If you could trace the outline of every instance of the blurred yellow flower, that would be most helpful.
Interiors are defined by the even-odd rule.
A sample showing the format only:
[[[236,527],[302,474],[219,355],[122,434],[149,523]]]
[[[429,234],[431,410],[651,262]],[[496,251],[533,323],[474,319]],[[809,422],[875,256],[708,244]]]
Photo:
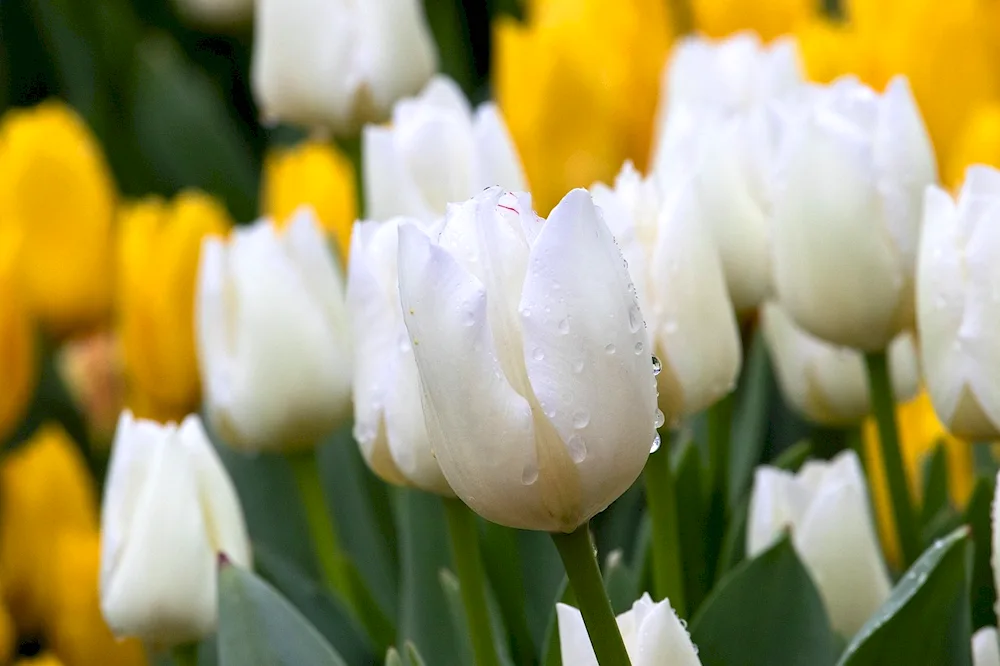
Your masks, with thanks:
[[[52,587],[53,591],[51,614],[46,618],[47,637],[51,643],[52,650],[69,666],[137,666],[147,663],[141,642],[133,639],[116,641],[101,614],[98,582],[100,563],[100,537],[97,531],[64,531],[53,538],[54,563]]]
[[[55,360],[59,375],[75,404],[87,421],[92,444],[109,445],[124,404],[124,385],[120,345],[117,336],[111,330],[103,330],[68,341],[59,348]]]
[[[309,140],[291,148],[275,150],[265,160],[261,209],[264,215],[274,217],[279,224],[286,223],[300,206],[311,205],[325,230],[336,240],[342,259],[346,259],[350,245],[350,234],[358,214],[356,183],[354,169],[349,159],[333,145]]]
[[[959,188],[964,179],[965,169],[972,164],[984,164],[1000,168],[1000,103],[992,102],[978,106],[973,112],[970,119],[959,136],[955,148],[949,156],[944,171],[944,181],[947,186],[954,189]]]
[[[53,535],[63,530],[97,531],[98,522],[96,493],[84,461],[76,446],[58,425],[44,425],[21,447],[7,455],[0,464],[0,579],[7,604],[19,628],[26,632],[38,632],[51,614],[54,588],[53,574],[56,557],[53,547]]]
[[[0,375],[3,387],[0,391],[0,441],[4,440],[20,422],[32,396],[36,381],[36,362],[34,342],[34,333],[30,317],[23,302],[16,262],[16,242],[8,235],[0,234]]]
[[[138,416],[166,421],[180,419],[198,407],[200,387],[195,353],[193,319],[195,287],[202,239],[208,234],[224,235],[233,224],[224,206],[214,198],[201,192],[187,190],[168,202],[152,197],[123,207],[119,217],[117,314],[124,366],[128,403]]]
[[[21,237],[19,265],[29,306],[50,331],[61,335],[93,324],[109,314],[112,288],[112,225],[116,197],[114,185],[100,146],[81,118],[65,104],[52,100],[32,108],[10,110],[0,122],[0,233],[11,233]]]
[[[16,629],[12,618],[6,607],[0,604],[0,664],[5,664],[9,663],[15,649],[16,633]]]
[[[44,653],[33,657],[24,657],[15,662],[14,666],[65,666],[63,662],[59,660],[56,656],[50,653]]]
[[[570,188],[591,186],[595,181],[611,182],[627,158],[643,169],[649,157],[660,78],[672,36],[665,0],[623,0],[613,3],[602,0],[549,0],[531,5],[526,24],[503,16],[494,24],[494,83],[496,96],[522,159],[536,210],[545,216]]]
[[[933,452],[939,442],[944,442],[948,467],[948,482],[951,500],[958,507],[964,507],[972,491],[974,480],[973,460],[970,445],[950,435],[938,419],[926,391],[922,391],[917,397],[908,402],[899,404],[896,411],[900,441],[911,497],[919,500],[922,494],[923,464],[926,457]],[[868,473],[880,536],[887,561],[898,568],[901,564],[901,556],[875,421],[869,417],[863,427],[865,467]]]
[[[816,0],[690,0],[695,29],[712,37],[722,37],[736,31],[748,29],[756,31],[764,40],[769,40],[790,32],[801,23],[815,15],[818,9]]]

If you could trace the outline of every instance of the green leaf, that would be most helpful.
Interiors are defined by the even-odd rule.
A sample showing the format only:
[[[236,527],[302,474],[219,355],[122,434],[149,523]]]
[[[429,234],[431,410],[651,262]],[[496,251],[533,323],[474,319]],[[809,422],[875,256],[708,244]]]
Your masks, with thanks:
[[[376,654],[369,640],[340,600],[330,595],[318,581],[304,572],[294,563],[284,558],[265,543],[254,546],[255,563],[258,573],[286,597],[316,628],[341,654],[348,663],[373,663]]]
[[[685,597],[690,617],[697,609],[711,585],[706,564],[706,514],[705,497],[702,486],[703,476],[699,449],[691,439],[681,444],[675,455],[675,486],[678,510],[678,531],[680,536],[685,579]]]
[[[446,597],[453,627],[455,627],[456,641],[460,651],[464,655],[461,663],[473,663],[473,653],[471,643],[469,639],[470,633],[463,600],[461,594],[461,583],[454,573],[447,569],[441,569],[439,576],[441,585]],[[487,600],[495,651],[502,666],[512,666],[513,662],[510,653],[505,626],[491,594],[491,590],[487,590]]]
[[[691,624],[693,641],[699,648],[699,655],[703,666],[774,666],[826,666],[833,663],[835,656],[833,635],[823,603],[811,578],[796,554],[787,533],[780,541],[757,557],[742,563],[725,577],[706,600]]]
[[[810,456],[813,450],[812,443],[808,440],[801,440],[780,453],[770,464],[776,467],[794,473],[798,472],[802,466]]]
[[[511,642],[520,663],[529,663],[536,653],[526,615],[524,578],[517,531],[486,521],[479,520],[481,546],[485,569],[498,605],[504,624],[511,630]]]
[[[748,491],[752,481],[753,471],[760,460],[765,445],[768,421],[768,406],[771,394],[772,371],[764,339],[758,328],[754,334],[738,390],[739,401],[734,414],[733,435],[730,462],[729,504],[733,508]]]
[[[404,647],[404,650],[408,664],[408,666],[426,666],[426,664],[415,645],[411,642],[407,641]]]
[[[923,505],[921,509],[921,524],[925,527],[944,509],[948,508],[949,504],[948,491],[948,467],[946,450],[943,442],[938,442],[931,455],[925,458],[923,472]]]
[[[721,578],[741,562],[745,558],[746,532],[749,509],[749,498],[745,498],[733,509],[723,542],[717,570],[717,580]]]
[[[997,599],[991,563],[992,545],[991,508],[994,500],[995,482],[993,478],[985,478],[979,477],[976,481],[964,515],[964,521],[970,527],[974,548],[973,564],[970,587],[972,631],[975,631],[985,626],[996,627],[998,622],[994,607]]]
[[[608,555],[603,573],[605,588],[612,604],[613,609],[616,615],[628,611],[639,595],[639,590],[637,576],[625,563],[624,555],[621,550],[615,550]]]
[[[591,520],[591,529],[596,547],[600,553],[608,553],[616,549],[623,549],[625,558],[631,561],[635,556],[633,549],[636,543],[636,536],[645,512],[645,491],[643,483],[635,483],[605,510]]]
[[[838,662],[838,666],[862,666],[888,664],[906,664],[910,666],[936,666],[942,664],[969,664],[970,636],[968,621],[967,584],[970,543],[968,528],[962,527],[937,542],[924,552],[893,589],[888,599],[853,638]]]
[[[390,647],[387,652],[385,662],[385,666],[406,666],[396,647]]]
[[[516,534],[521,558],[522,575],[525,588],[525,613],[529,629],[532,633],[533,644],[543,649],[548,623],[553,614],[555,602],[561,598],[565,585],[565,575],[562,563],[557,551],[549,535],[545,533],[534,531],[518,530]]]
[[[558,623],[555,602],[552,602],[545,630],[545,635],[542,645],[542,657],[544,666],[562,666],[561,657],[561,650],[558,631]],[[566,577],[564,575],[558,594],[555,599],[559,602],[575,606],[575,597]]]
[[[229,564],[221,564],[219,571],[219,618],[218,641],[220,666],[347,666],[347,662],[331,647],[317,630],[285,599],[273,588],[250,572]]]

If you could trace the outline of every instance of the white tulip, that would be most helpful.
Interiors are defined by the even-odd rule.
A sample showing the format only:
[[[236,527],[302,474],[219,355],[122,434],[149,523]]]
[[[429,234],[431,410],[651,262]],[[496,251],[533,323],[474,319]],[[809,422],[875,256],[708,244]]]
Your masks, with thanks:
[[[617,617],[617,623],[627,650],[632,666],[700,666],[701,662],[689,635],[667,599],[655,604],[647,593],[633,603],[633,607]],[[574,607],[559,603],[557,607],[557,615],[562,663],[575,666],[599,666],[581,612]]]
[[[767,549],[786,529],[790,529],[793,545],[817,586],[835,631],[844,636],[853,636],[888,597],[891,586],[874,529],[865,479],[855,451],[846,450],[829,462],[810,461],[796,474],[768,466],[757,467],[750,503],[747,536],[747,552],[751,557]]]
[[[966,173],[966,179],[956,202],[945,191],[933,186],[927,189],[917,274],[917,319],[923,364],[929,393],[939,418],[954,434],[972,440],[996,439],[1000,434],[1000,387],[995,380],[1000,361],[1000,340],[996,335],[1000,327],[1000,273],[996,270],[1000,257],[1000,172],[990,167],[973,165]]]
[[[354,435],[370,467],[381,477],[395,484],[411,484],[429,491],[447,495],[452,494],[435,458],[424,421],[420,383],[416,364],[401,310],[397,275],[398,227],[404,220],[394,219],[387,222],[357,222],[353,230],[347,290],[347,303],[355,341],[354,370]]]
[[[385,119],[396,99],[417,92],[434,73],[437,66],[436,48],[419,0],[366,0],[360,3],[341,0],[257,0],[252,67],[252,84],[256,100],[266,118],[308,125],[326,126],[341,134],[354,134],[365,122]]]
[[[254,0],[175,0],[175,4],[183,17],[194,23],[209,26],[217,26],[221,27],[246,23],[252,18],[254,7]]]
[[[458,86],[450,78],[439,76],[433,79],[417,97],[399,100],[393,109],[391,126],[368,125],[364,128],[362,149],[365,199],[369,217],[374,220],[385,220],[395,216],[410,216],[434,221],[445,214],[447,204],[464,201],[489,186],[497,185],[512,191],[526,190],[526,185],[520,160],[500,111],[494,103],[483,103],[474,112]]]
[[[767,302],[762,309],[762,329],[783,395],[790,404],[810,420],[827,425],[845,425],[858,422],[870,413],[870,393],[863,355],[855,349],[833,345],[818,338],[799,328],[777,302]],[[894,396],[897,401],[905,401],[915,396],[919,388],[919,370],[913,335],[904,331],[889,346],[889,357]]]
[[[741,363],[741,346],[738,327],[726,286],[717,250],[701,216],[690,182],[681,181],[669,192],[663,191],[663,184],[652,178],[645,180],[626,162],[617,178],[613,189],[599,183],[592,187],[593,196],[627,260],[654,348],[664,368],[658,378],[659,406],[671,422],[704,409],[732,391]]]
[[[102,614],[117,637],[134,636],[158,645],[169,645],[198,640],[214,632],[218,616],[216,571],[218,555],[223,552],[236,566],[251,567],[250,545],[240,503],[232,483],[195,415],[188,416],[179,427],[135,419],[127,410],[121,415],[112,450],[102,510],[100,594]]]
[[[351,392],[350,325],[347,318],[343,281],[311,210],[303,208],[281,234],[268,219],[234,231],[228,241],[206,237],[201,254],[196,302],[196,342],[207,411],[214,429],[235,447],[251,451],[311,447],[349,414]]]
[[[930,140],[905,77],[895,77],[881,96],[852,78],[841,79],[821,91],[800,120],[789,131],[781,162],[782,179],[774,208],[774,279],[779,300],[798,324],[815,335],[836,344],[873,352],[885,349],[895,336],[915,323],[913,279],[924,188],[935,180],[936,169]]]
[[[656,401],[649,342],[624,261],[600,213],[585,190],[572,190],[545,220],[534,213],[527,194],[514,195],[492,187],[468,202],[450,207],[437,243],[411,224],[399,230],[399,286],[404,316],[423,388],[425,418],[439,465],[456,495],[478,513],[493,522],[517,528],[569,532],[603,510],[633,483],[644,466],[655,436]]]
[[[972,650],[973,666],[1000,666],[1000,647],[998,647],[998,633],[996,627],[983,627],[974,634],[972,638]]]

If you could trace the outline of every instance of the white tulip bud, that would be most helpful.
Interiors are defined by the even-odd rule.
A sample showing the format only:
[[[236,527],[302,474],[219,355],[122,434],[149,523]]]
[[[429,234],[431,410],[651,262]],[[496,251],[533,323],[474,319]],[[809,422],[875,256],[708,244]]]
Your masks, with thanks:
[[[782,392],[788,402],[808,419],[826,425],[845,425],[857,423],[870,413],[870,391],[863,355],[855,349],[833,345],[814,336],[798,327],[777,302],[767,302],[762,309],[762,329]],[[919,388],[919,368],[912,334],[904,331],[889,346],[889,360],[894,396],[897,401],[905,401],[915,396]]]
[[[998,633],[996,627],[983,627],[972,636],[972,660],[973,666],[1000,666],[1000,647],[998,647]]]
[[[649,340],[622,256],[587,191],[574,189],[556,206],[547,220],[533,213],[528,194],[511,195],[493,187],[468,202],[450,207],[438,243],[410,224],[399,230],[399,286],[404,316],[423,388],[425,418],[438,463],[455,493],[480,515],[494,522],[517,528],[570,532],[605,508],[632,484],[644,466],[655,436],[656,401]]]
[[[967,170],[966,179],[956,202],[944,191],[934,186],[929,187],[926,194],[917,276],[917,319],[923,364],[928,390],[939,418],[954,434],[974,441],[996,439],[1000,434],[1000,388],[996,381],[996,370],[1000,365],[1000,274],[997,270],[1000,253],[1000,172],[990,167],[975,166]]]
[[[126,410],[120,419],[111,454],[102,511],[100,595],[102,612],[107,623],[117,637],[133,636],[163,646],[199,640],[213,632],[217,621],[217,559],[221,552],[237,566],[251,567],[250,545],[240,503],[232,483],[195,415],[188,416],[179,427],[136,419]]]
[[[382,478],[395,484],[410,484],[435,493],[453,495],[434,456],[424,419],[420,383],[413,351],[403,319],[399,295],[397,265],[398,227],[404,220],[394,219],[387,222],[357,222],[353,230],[347,290],[348,310],[354,333],[354,435],[369,466]]]
[[[659,406],[671,422],[704,409],[729,393],[733,387],[741,365],[741,346],[738,327],[726,286],[717,250],[704,223],[689,180],[677,185],[669,192],[663,192],[662,183],[651,178],[645,180],[626,162],[616,180],[614,190],[600,184],[592,186],[593,195],[627,260],[654,348],[663,369],[658,378]]]
[[[881,96],[852,78],[841,79],[819,92],[802,119],[789,129],[782,155],[781,178],[774,210],[774,280],[780,302],[799,325],[815,335],[836,344],[871,351],[882,351],[897,334],[914,325],[914,298],[913,279],[924,188],[936,179],[934,155],[926,129],[905,77],[895,77]]]
[[[747,552],[751,557],[767,549],[786,529],[790,530],[794,547],[813,579],[823,600],[834,630],[845,636],[852,636],[887,599],[891,586],[874,529],[865,479],[855,451],[846,450],[829,462],[810,461],[796,474],[768,466],[757,467],[750,501],[747,536]]]
[[[347,317],[342,278],[311,210],[302,208],[282,234],[277,231],[271,221],[263,220],[247,228],[235,230],[228,241],[206,237],[201,254],[196,302],[196,342],[207,412],[214,430],[235,447],[250,451],[308,448],[350,414],[351,367],[350,326]]]
[[[439,76],[433,79],[417,97],[399,100],[393,108],[391,126],[368,125],[364,128],[362,154],[366,204],[369,217],[374,220],[384,220],[397,216],[416,217],[429,222],[445,215],[447,204],[464,201],[487,187],[495,185],[514,191],[526,190],[525,179],[518,154],[499,110],[494,103],[484,103],[473,112],[462,92],[450,78]]]
[[[250,20],[253,14],[254,6],[254,0],[174,0],[180,14],[188,21],[196,24],[213,27],[221,27],[244,24]]]
[[[701,662],[689,635],[667,600],[654,603],[647,593],[633,603],[633,607],[617,617],[617,623],[631,662],[633,666],[700,666]],[[560,603],[556,605],[562,663],[575,666],[599,666],[581,612],[574,607]]]
[[[366,0],[360,3],[341,0],[257,0],[252,68],[252,83],[256,100],[266,118],[308,125],[328,126],[340,134],[353,134],[366,122],[384,120],[396,99],[417,92],[433,74],[437,66],[436,48],[419,0]]]

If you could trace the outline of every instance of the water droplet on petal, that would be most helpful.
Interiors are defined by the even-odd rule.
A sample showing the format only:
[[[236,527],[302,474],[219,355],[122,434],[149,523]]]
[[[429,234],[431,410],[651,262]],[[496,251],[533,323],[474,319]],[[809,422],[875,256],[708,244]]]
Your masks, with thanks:
[[[658,376],[662,370],[662,365],[660,361],[656,356],[652,356],[652,371],[654,376]],[[637,353],[642,350],[637,349]]]
[[[531,312],[529,308],[525,307],[520,310],[520,313],[522,317],[526,319],[531,317]]]
[[[463,323],[466,327],[470,327],[474,325],[475,321],[475,314],[471,310],[463,313]]]
[[[654,421],[654,425],[657,429],[663,426],[665,422],[665,416],[663,412],[658,407],[655,412]]]
[[[634,304],[630,306],[628,313],[630,331],[634,333],[638,331],[640,327],[644,324],[641,313],[637,305]]]
[[[534,462],[525,465],[522,472],[522,476],[521,480],[523,485],[532,485],[537,481],[539,473],[537,466]]]
[[[616,353],[616,348],[614,344],[610,343],[605,346],[605,352],[609,354],[613,354]]]
[[[590,418],[589,414],[585,411],[581,410],[574,413],[573,419],[573,423],[574,427],[578,429],[582,429],[586,427],[589,423]]]
[[[544,358],[544,351],[540,348],[536,347],[532,353],[532,357],[537,361],[542,361]]]
[[[635,344],[634,349],[636,355],[640,355],[643,351],[644,350],[644,346],[642,342],[640,341]]]
[[[661,439],[659,433],[655,433],[650,450],[650,454],[657,452],[661,445]]]
[[[574,434],[568,439],[567,444],[568,451],[571,459],[574,463],[580,463],[584,461],[587,455],[587,448],[583,437],[578,434]]]
[[[570,326],[569,321],[569,317],[566,317],[558,322],[558,329],[561,334],[568,334]]]

